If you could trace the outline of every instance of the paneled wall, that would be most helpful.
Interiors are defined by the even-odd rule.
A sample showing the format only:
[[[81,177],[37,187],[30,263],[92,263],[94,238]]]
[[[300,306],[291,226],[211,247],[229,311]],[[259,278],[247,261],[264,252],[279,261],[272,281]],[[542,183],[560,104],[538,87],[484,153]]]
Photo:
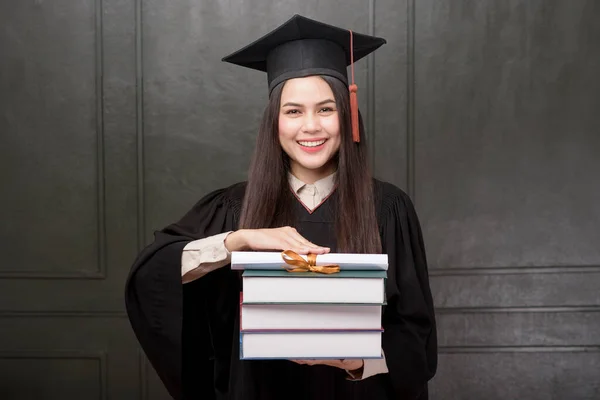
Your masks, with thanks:
[[[388,44],[356,65],[360,106],[365,118],[376,176],[398,185],[412,196],[423,226],[439,328],[439,368],[430,390],[432,399],[600,399],[600,318],[600,172],[600,79],[596,76],[600,70],[600,6],[595,0],[418,0],[246,1],[62,0],[51,2],[27,0],[0,3],[0,178],[4,195],[0,199],[0,327],[0,397],[7,398],[165,399],[167,395],[137,346],[124,312],[122,295],[126,274],[137,251],[152,238],[152,232],[179,217],[206,192],[244,179],[266,97],[266,79],[262,74],[222,63],[220,59],[297,13],[388,39]]]

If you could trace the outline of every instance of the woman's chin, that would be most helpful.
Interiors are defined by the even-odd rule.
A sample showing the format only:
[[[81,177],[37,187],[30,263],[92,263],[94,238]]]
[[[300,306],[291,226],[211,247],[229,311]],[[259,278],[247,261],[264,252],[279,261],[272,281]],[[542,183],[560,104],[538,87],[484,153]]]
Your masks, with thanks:
[[[305,170],[309,170],[315,172],[327,169],[329,160],[325,157],[317,159],[307,159],[304,157],[298,157],[296,160],[296,167]]]

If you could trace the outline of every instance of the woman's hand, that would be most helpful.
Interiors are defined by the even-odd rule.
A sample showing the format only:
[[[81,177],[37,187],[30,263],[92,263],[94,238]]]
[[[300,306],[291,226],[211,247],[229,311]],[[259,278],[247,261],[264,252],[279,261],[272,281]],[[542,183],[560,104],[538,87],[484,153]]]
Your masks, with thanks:
[[[290,360],[296,363],[306,365],[326,365],[339,368],[344,370],[353,372],[361,369],[364,367],[364,363],[362,359],[353,359],[337,360],[334,359],[330,360]]]
[[[244,229],[233,232],[226,237],[225,242],[225,246],[228,251],[256,250],[269,251],[291,250],[299,254],[325,254],[329,252],[329,248],[319,246],[309,241],[299,234],[295,228],[291,227],[280,227],[282,228],[260,229],[256,229],[248,230]]]

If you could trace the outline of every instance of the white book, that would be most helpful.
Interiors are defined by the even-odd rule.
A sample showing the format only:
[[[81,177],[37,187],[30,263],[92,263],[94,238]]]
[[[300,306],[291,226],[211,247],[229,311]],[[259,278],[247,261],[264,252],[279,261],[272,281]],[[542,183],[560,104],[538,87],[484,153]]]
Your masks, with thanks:
[[[381,358],[381,339],[382,331],[336,332],[280,332],[240,333],[240,359],[314,359]]]
[[[340,253],[330,253],[316,256],[316,266],[334,264],[339,266],[341,270],[376,270],[387,271],[388,267],[388,258],[387,254],[362,254]],[[286,264],[282,257],[281,252],[239,252],[233,251],[231,257],[231,269],[236,270],[246,270],[250,269],[269,270],[280,270]],[[307,259],[307,255],[301,255],[302,258]]]
[[[303,272],[295,273],[285,271],[253,270],[245,270],[242,276],[243,282],[243,297],[244,303],[314,303],[341,304],[385,304],[385,287],[386,271],[343,271],[333,274],[324,274]]]
[[[312,330],[329,329],[338,330],[342,329],[353,330],[381,329],[382,305],[342,305],[320,304],[241,304],[240,330]]]

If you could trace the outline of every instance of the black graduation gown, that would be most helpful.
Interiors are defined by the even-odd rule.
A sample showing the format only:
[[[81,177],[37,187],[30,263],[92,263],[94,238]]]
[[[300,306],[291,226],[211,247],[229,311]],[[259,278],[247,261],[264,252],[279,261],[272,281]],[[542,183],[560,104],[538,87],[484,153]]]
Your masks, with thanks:
[[[421,229],[412,203],[405,193],[393,185],[375,180],[375,201],[383,252],[389,255],[389,267],[386,288],[387,300],[382,319],[384,331],[382,342],[389,373],[376,375],[360,381],[350,381],[345,371],[334,367],[301,365],[285,360],[239,360],[239,293],[242,289],[240,273],[225,266],[183,286],[181,282],[181,252],[189,241],[237,229],[245,183],[214,191],[200,200],[181,220],[155,233],[155,240],[139,254],[131,270],[126,286],[126,307],[134,332],[151,363],[172,396],[177,399],[279,400],[284,399],[346,400],[421,399],[427,399],[427,382],[435,373],[437,365],[437,339],[434,312]],[[313,212],[308,212],[300,202],[296,201],[297,231],[311,242],[336,250],[333,207],[336,191]]]

